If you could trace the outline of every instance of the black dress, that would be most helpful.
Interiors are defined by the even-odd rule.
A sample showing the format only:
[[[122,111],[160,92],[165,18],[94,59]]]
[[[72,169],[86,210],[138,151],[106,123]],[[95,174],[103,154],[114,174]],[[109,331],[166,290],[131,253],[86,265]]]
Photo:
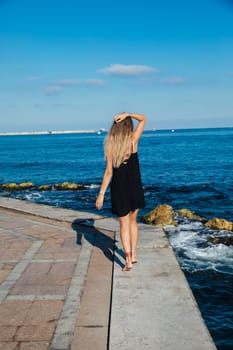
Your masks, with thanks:
[[[144,208],[145,206],[144,194],[141,181],[140,170],[138,156],[137,151],[136,153],[132,153],[128,160],[124,162],[117,168],[113,168],[113,174],[111,184],[111,195],[112,213],[117,215],[120,217],[127,215],[131,211],[133,211],[140,208]]]

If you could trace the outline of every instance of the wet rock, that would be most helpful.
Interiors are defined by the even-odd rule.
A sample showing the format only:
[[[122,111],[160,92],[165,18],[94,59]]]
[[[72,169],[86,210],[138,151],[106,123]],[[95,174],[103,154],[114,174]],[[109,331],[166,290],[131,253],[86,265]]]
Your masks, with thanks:
[[[226,220],[227,219],[219,218],[212,218],[214,219],[210,219],[205,225],[207,227],[211,229],[222,230],[232,231],[233,229],[233,223]]]
[[[210,240],[211,243],[216,245],[219,244],[223,244],[227,246],[233,246],[233,236],[226,236],[222,237],[211,237]]]
[[[188,209],[184,208],[177,211],[177,213],[182,217],[186,217],[191,220],[197,220],[203,222],[208,221],[205,218],[197,215],[195,213]]]
[[[20,184],[12,183],[0,184],[0,189],[8,191],[15,191],[29,189],[33,188],[38,190],[45,191],[49,191],[53,189],[54,188],[58,190],[82,190],[86,188],[85,186],[80,184],[67,182],[64,182],[60,184],[55,184],[54,186],[50,185],[41,185],[37,187],[31,182],[25,182]]]
[[[174,212],[172,206],[165,204],[161,205],[158,205],[157,207],[147,214],[145,214],[142,218],[143,221],[148,224],[157,225],[163,225],[161,226],[170,225],[176,225],[177,223],[173,218],[175,213]]]
[[[22,183],[18,185],[18,189],[28,189],[33,187],[35,185],[31,182],[26,182]]]
[[[12,183],[8,183],[0,185],[0,188],[8,191],[22,190],[32,188],[34,186],[32,182],[25,182],[20,184]]]
[[[1,187],[1,189],[11,191],[17,190],[19,186],[20,185],[18,185],[15,183],[5,183],[7,184],[2,184]]]
[[[46,185],[42,185],[38,187],[38,190],[45,191],[50,191],[52,188],[52,186]]]
[[[55,184],[54,187],[55,188],[58,190],[80,190],[85,189],[85,186],[75,183],[65,182],[61,183],[63,184]]]

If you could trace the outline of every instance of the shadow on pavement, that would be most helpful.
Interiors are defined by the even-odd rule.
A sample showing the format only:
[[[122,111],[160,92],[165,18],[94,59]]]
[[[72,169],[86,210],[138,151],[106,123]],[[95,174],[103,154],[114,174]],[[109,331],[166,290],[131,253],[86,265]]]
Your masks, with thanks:
[[[94,225],[94,219],[77,219],[73,221],[71,226],[76,233],[76,242],[78,245],[82,245],[82,239],[84,238],[91,244],[95,247],[99,248],[103,253],[106,257],[108,259],[113,262],[114,261],[123,269],[124,265],[118,256],[124,258],[124,254],[122,250],[117,248],[115,244],[116,243],[115,236],[115,232],[106,230],[102,231],[108,231],[110,235],[108,235],[97,229]]]

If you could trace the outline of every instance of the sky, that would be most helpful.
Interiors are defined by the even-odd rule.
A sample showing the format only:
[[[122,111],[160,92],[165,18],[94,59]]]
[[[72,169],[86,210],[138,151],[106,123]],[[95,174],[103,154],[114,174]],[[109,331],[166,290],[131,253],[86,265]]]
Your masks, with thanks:
[[[147,115],[147,128],[166,129],[216,127],[233,127],[233,0],[162,0],[107,0],[42,0],[38,1],[24,0],[0,0],[0,132],[15,131],[73,130],[109,128],[112,122],[114,114],[122,112],[141,113]]]

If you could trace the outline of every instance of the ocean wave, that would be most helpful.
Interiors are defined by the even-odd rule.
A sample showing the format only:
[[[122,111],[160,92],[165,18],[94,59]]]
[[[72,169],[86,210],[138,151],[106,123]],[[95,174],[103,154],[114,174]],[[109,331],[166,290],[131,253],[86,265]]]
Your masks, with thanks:
[[[90,189],[95,189],[100,187],[100,184],[92,184],[88,185],[86,185],[84,186]]]
[[[28,192],[30,193],[25,193],[21,196],[20,196],[21,198],[19,199],[27,199],[25,200],[36,202],[42,198],[42,197],[41,193],[37,192]]]
[[[195,272],[205,270],[213,270],[233,275],[233,246],[227,246],[221,243],[219,244],[212,244],[210,240],[211,237],[222,236],[232,236],[232,232],[226,231],[219,231],[209,230],[204,227],[202,223],[198,222],[190,222],[186,224],[181,224],[174,228],[165,227],[165,230],[168,234],[170,242],[174,250],[182,268],[190,272]]]

